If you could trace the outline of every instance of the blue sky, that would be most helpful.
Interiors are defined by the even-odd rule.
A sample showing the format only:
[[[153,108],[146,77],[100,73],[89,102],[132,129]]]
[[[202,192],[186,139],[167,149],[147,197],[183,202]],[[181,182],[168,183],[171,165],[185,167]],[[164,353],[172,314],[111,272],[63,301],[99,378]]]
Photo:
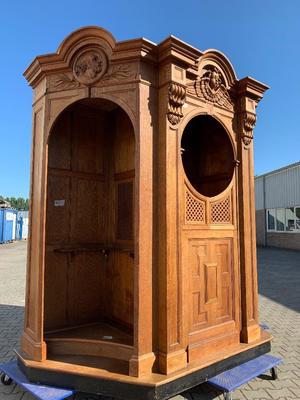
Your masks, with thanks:
[[[249,75],[271,87],[258,107],[258,120],[255,132],[255,173],[260,174],[299,160],[300,134],[299,124],[300,106],[300,0],[248,0],[178,1],[158,0],[147,1],[55,0],[49,1],[21,0],[1,1],[0,20],[1,54],[0,71],[1,82],[0,91],[0,157],[1,161],[0,184],[0,194],[7,196],[28,196],[31,132],[31,104],[32,94],[22,74],[34,57],[39,54],[54,52],[64,37],[77,28],[87,25],[99,25],[112,32],[118,41],[143,36],[157,43],[172,34],[202,50],[209,48],[215,48],[225,53],[232,63],[239,78]]]

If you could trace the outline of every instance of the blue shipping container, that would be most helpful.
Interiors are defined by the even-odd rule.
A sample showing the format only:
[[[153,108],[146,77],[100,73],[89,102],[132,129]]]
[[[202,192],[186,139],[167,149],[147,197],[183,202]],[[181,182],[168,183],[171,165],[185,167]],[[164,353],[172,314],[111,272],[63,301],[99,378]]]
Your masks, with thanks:
[[[16,236],[17,213],[17,211],[12,209],[0,209],[0,243],[3,243],[15,240]]]

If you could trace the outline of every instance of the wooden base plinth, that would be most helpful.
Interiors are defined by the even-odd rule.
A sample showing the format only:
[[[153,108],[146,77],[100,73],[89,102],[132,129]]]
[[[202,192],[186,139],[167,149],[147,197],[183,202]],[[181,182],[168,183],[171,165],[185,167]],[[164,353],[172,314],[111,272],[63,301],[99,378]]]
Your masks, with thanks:
[[[175,352],[167,354],[161,353],[159,353],[159,370],[163,373],[168,375],[169,374],[182,369],[186,367],[187,365],[187,354],[186,350],[180,350]]]
[[[239,333],[234,332],[227,335],[225,335],[217,340],[213,339],[208,339],[204,341],[190,345],[188,351],[189,357],[189,361],[193,361],[198,359],[205,358],[209,357],[209,355],[217,351],[222,351],[225,347],[229,353],[230,349],[234,348],[239,341]]]
[[[47,354],[47,347],[45,342],[44,341],[40,343],[35,341],[29,334],[25,331],[22,336],[21,341],[21,346],[22,350],[31,356],[31,358],[37,361],[42,361],[46,360]]]
[[[147,375],[149,375],[152,371],[155,360],[155,356],[154,353],[150,353],[142,356],[132,356],[132,357],[129,362],[129,375],[135,377],[141,377]]]
[[[18,355],[18,364],[30,381],[56,386],[71,388],[82,392],[93,393],[130,400],[139,400],[143,398],[161,400],[167,399],[204,382],[217,374],[255,358],[270,351],[270,335],[262,331],[261,340],[251,344],[241,344],[234,349],[218,354],[218,358],[204,361],[191,362],[181,370],[167,375],[154,373],[139,377],[128,376],[128,364],[124,361],[93,357],[85,358],[59,355],[55,359],[38,362],[27,359],[24,355]]]
[[[241,341],[244,343],[251,343],[256,341],[260,339],[261,335],[261,329],[259,325],[255,323],[255,324],[247,326],[242,328],[241,337]]]

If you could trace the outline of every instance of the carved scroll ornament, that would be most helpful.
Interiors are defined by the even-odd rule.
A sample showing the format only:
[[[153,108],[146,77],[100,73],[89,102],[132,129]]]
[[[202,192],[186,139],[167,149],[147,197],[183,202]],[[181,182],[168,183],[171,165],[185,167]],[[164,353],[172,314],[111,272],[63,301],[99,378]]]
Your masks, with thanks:
[[[53,86],[54,88],[67,89],[71,89],[80,87],[80,82],[76,80],[74,76],[69,76],[69,74],[65,73],[67,74],[61,74],[54,78],[53,83],[51,80],[50,86]]]
[[[203,75],[189,85],[188,89],[189,93],[193,94],[200,98],[204,99],[209,102],[231,110],[233,109],[233,104],[230,98],[230,96],[225,84],[224,78],[218,68],[214,66],[207,66],[204,71]]]
[[[185,102],[186,94],[186,90],[185,86],[179,84],[174,82],[172,82],[169,86],[169,95],[168,110],[167,114],[169,122],[173,125],[175,125],[179,123],[181,118],[183,117],[182,108]]]
[[[129,64],[123,64],[119,65],[116,65],[109,67],[108,71],[103,75],[98,83],[110,81],[117,81],[127,79],[132,79],[136,77],[136,72],[134,68]],[[50,85],[57,89],[70,89],[77,88],[81,86],[81,82],[76,79],[73,74],[66,73],[64,74],[59,74],[51,81]]]
[[[243,143],[247,146],[250,144],[253,139],[253,130],[256,123],[256,114],[252,112],[247,112],[247,111],[243,113],[242,118],[243,129],[242,134],[242,139]]]

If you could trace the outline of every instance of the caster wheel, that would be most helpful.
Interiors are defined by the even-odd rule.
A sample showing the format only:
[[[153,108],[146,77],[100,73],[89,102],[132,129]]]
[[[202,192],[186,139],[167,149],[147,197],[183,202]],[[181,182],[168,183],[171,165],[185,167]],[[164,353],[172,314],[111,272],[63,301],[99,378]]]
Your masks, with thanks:
[[[271,370],[272,379],[274,380],[278,379],[278,373],[276,368],[274,366]]]
[[[11,384],[12,383],[12,379],[4,373],[1,376],[1,380],[2,384],[6,385],[7,386]]]

